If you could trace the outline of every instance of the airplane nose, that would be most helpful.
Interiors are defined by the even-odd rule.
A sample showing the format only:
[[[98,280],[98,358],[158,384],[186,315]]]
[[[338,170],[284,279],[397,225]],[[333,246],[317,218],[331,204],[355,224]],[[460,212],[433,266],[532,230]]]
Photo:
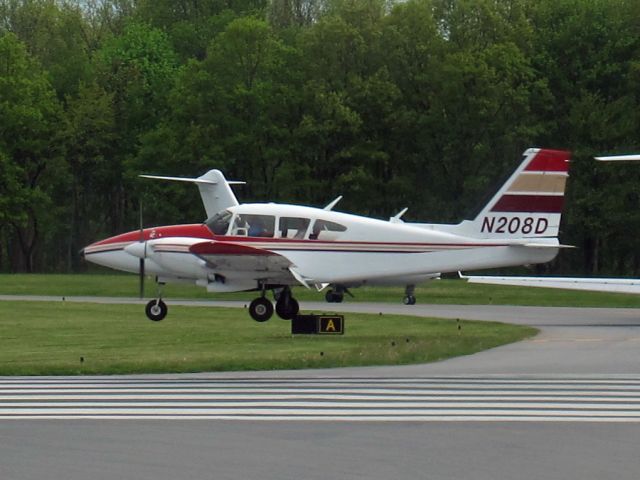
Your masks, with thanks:
[[[84,248],[83,248],[78,251],[78,253],[79,257],[84,260],[85,258],[85,252]]]

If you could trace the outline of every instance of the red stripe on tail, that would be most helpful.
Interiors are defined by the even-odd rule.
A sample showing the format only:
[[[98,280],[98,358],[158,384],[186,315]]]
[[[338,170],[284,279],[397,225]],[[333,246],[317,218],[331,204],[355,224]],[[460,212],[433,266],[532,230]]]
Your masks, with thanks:
[[[561,213],[564,203],[564,196],[558,196],[524,195],[503,195],[490,211],[495,212],[517,212],[540,213]]]
[[[571,152],[567,151],[542,149],[536,155],[530,162],[525,169],[527,171],[537,171],[568,172]]]

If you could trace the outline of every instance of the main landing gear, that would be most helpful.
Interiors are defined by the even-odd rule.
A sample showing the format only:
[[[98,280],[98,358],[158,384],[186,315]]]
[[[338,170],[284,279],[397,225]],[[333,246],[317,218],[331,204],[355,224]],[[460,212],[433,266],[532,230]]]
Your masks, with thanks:
[[[343,303],[345,293],[353,298],[353,294],[343,285],[332,285],[332,288],[327,291],[325,295],[325,300],[329,303]]]
[[[340,291],[335,291],[331,289],[326,292],[325,297],[326,302],[331,303],[342,303],[344,298],[344,293]]]
[[[276,296],[275,312],[281,319],[290,320],[299,313],[299,305],[296,299],[292,296],[290,287],[284,287]],[[272,316],[274,312],[274,307],[270,300],[267,299],[263,289],[263,295],[253,300],[249,306],[249,311],[250,315],[255,321],[262,322],[269,320]]]
[[[405,288],[405,295],[403,298],[403,304],[406,305],[415,305],[416,301],[416,297],[414,295],[415,289],[415,285],[407,285]]]

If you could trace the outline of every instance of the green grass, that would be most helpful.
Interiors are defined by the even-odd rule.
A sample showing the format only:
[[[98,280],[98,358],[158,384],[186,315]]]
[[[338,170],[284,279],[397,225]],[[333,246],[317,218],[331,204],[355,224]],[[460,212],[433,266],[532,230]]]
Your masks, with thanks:
[[[640,295],[576,291],[555,289],[469,284],[460,280],[439,280],[430,282],[416,289],[416,295],[419,303],[454,304],[490,304],[556,306],[610,307],[640,307]],[[108,296],[135,297],[138,293],[138,278],[134,275],[114,274],[58,275],[24,274],[0,274],[0,294],[46,295],[63,296]],[[202,288],[189,285],[170,284],[165,286],[164,295],[167,299],[180,298],[230,300],[252,300],[256,295],[254,291],[234,294],[209,294]],[[356,298],[345,297],[345,301],[374,301],[399,303],[404,294],[404,288],[389,288],[361,287],[352,291]],[[301,287],[293,290],[297,299],[323,301],[325,292],[309,291]],[[155,286],[153,281],[149,279],[146,283],[146,297],[155,297]]]
[[[61,302],[0,302],[0,375],[119,374],[132,373],[222,371],[289,369],[374,365],[388,365],[429,362],[473,353],[534,335],[537,331],[532,328],[498,323],[461,321],[459,330],[456,321],[402,316],[351,314],[346,317],[345,336],[291,336],[289,323],[276,318],[261,324],[251,320],[245,310],[171,306],[171,316],[161,322],[149,322],[141,312],[140,305],[107,305]]]

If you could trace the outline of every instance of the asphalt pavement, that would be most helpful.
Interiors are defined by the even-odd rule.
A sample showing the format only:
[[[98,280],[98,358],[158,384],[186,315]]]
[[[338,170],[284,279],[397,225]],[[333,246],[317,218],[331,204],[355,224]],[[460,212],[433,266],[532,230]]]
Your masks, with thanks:
[[[640,310],[490,306],[404,305],[345,303],[338,306],[304,302],[304,309],[401,313],[450,318],[506,321],[536,326],[542,332],[535,338],[472,355],[426,365],[354,368],[326,370],[116,377],[0,378],[0,478],[12,480],[51,478],[71,479],[233,479],[416,479],[603,479],[637,479],[640,474],[640,425],[635,422],[640,413]],[[194,302],[198,305],[244,306],[237,302]],[[91,301],[66,297],[65,301]],[[97,299],[113,303],[122,299]]]

